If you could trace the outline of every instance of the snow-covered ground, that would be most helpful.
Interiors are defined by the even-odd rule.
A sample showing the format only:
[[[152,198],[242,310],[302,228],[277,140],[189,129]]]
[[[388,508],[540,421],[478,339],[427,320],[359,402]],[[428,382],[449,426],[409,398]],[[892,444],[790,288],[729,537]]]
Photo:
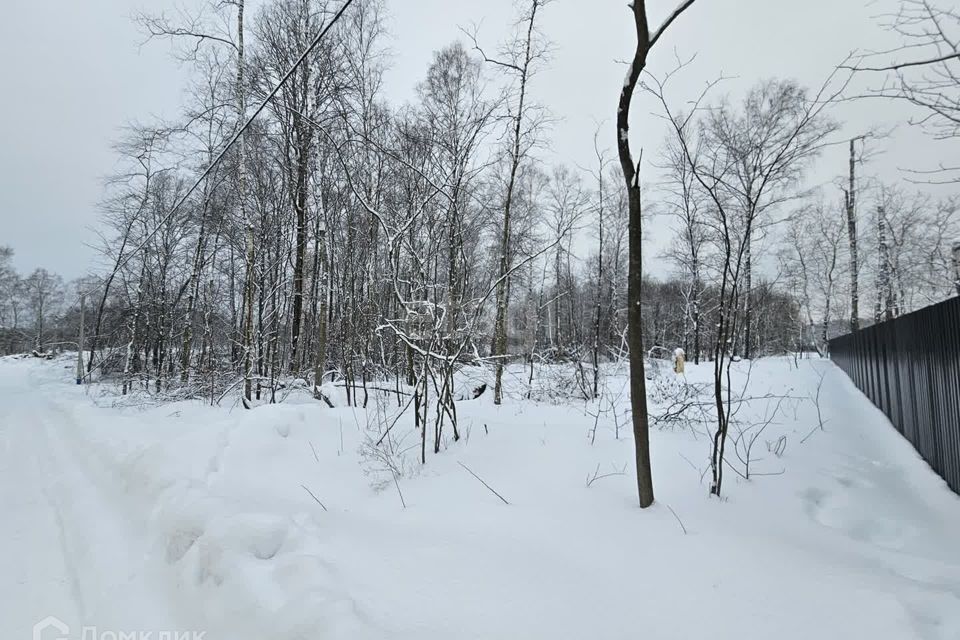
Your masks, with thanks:
[[[624,419],[582,403],[540,404],[514,396],[497,408],[487,395],[457,404],[464,436],[418,466],[412,425],[398,425],[393,456],[373,455],[369,439],[385,424],[375,411],[327,407],[306,399],[244,411],[185,402],[136,408],[106,407],[103,396],[71,384],[71,362],[0,358],[0,639],[29,639],[34,623],[52,614],[70,625],[71,640],[86,626],[105,632],[205,631],[206,640],[325,638],[454,638],[849,639],[960,639],[960,501],[838,370],[827,361],[760,360],[750,370],[745,424],[770,423],[755,442],[749,482],[728,469],[723,501],[708,497],[707,436],[676,424],[651,434],[657,505],[646,511],[636,506],[630,433]],[[709,379],[709,368],[687,365],[690,383]],[[396,399],[377,395],[373,404],[396,411]],[[822,374],[820,431],[814,398]],[[471,470],[504,497],[508,506],[470,474]],[[748,370],[741,362],[736,378],[742,385]]]

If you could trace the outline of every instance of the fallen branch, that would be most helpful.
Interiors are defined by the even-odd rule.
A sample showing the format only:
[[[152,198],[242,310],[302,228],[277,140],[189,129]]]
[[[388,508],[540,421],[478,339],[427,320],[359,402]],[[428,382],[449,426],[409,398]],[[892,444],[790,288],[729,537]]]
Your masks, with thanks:
[[[407,508],[406,507],[405,501],[400,488],[396,472],[391,469],[392,474],[395,484],[396,488],[398,492],[403,509]]]
[[[684,525],[682,521],[672,507],[666,503],[662,503],[671,512],[679,524],[685,536],[688,532]]]
[[[475,478],[480,482],[490,491],[500,499],[506,506],[511,504],[499,493],[495,490],[481,478],[468,467],[461,462],[458,461],[458,464],[466,470]]]
[[[332,386],[339,388],[352,388],[353,390],[364,389],[371,391],[377,391],[390,394],[395,394],[401,396],[410,396],[410,393],[396,389],[389,388],[378,386],[366,385],[366,386],[354,383],[349,385],[345,383],[336,383]]]
[[[625,469],[603,474],[599,474],[599,470],[600,464],[598,463],[593,475],[588,474],[586,481],[586,485],[588,488],[597,480],[609,477],[626,475],[626,469]]]
[[[325,512],[328,511],[324,504],[320,501],[314,493],[305,485],[300,485],[322,508]]]
[[[314,386],[314,395],[315,399],[323,401],[329,408],[334,408],[333,404],[329,397],[324,394],[318,386]]]

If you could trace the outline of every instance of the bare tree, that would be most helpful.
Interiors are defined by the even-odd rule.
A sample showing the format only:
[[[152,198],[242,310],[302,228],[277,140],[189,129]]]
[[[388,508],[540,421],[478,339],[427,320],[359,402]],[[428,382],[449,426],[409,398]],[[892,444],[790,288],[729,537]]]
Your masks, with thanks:
[[[247,140],[245,131],[241,130],[241,134],[238,143],[238,166],[236,179],[237,199],[240,216],[244,225],[245,270],[243,294],[244,308],[242,327],[242,349],[244,388],[244,406],[249,408],[252,397],[253,346],[253,314],[256,272],[255,271],[256,250],[255,243],[255,228],[253,218],[247,208],[247,159],[246,154]],[[237,114],[237,126],[242,127],[247,120],[245,68],[244,19],[245,0],[226,0],[229,4],[233,4],[237,11],[236,77],[235,94]]]
[[[738,113],[724,101],[708,112],[705,142],[714,157],[722,158],[725,175],[719,176],[724,195],[747,223],[745,227],[743,302],[744,308],[742,350],[745,358],[750,358],[753,350],[753,256],[754,236],[779,221],[771,215],[778,207],[798,195],[797,187],[804,168],[821,150],[828,136],[838,129],[838,124],[827,117],[824,110],[831,96],[824,95],[825,87],[815,96],[808,96],[806,90],[793,82],[776,80],[760,83],[748,92]]]
[[[876,298],[875,315],[877,319],[894,317],[928,304],[938,302],[952,295],[955,291],[951,252],[955,238],[960,237],[960,216],[955,199],[935,200],[924,193],[912,193],[891,185],[881,185],[878,196],[874,242],[876,246]]]
[[[556,359],[565,359],[569,345],[576,343],[576,335],[565,335],[574,331],[574,320],[571,307],[572,292],[570,286],[572,277],[569,260],[570,254],[570,243],[575,229],[586,212],[587,196],[580,179],[569,167],[559,165],[554,168],[547,191],[546,213],[551,239],[555,245],[553,266],[554,284],[552,300],[552,321],[550,325],[550,342]]]
[[[849,254],[850,291],[850,328],[851,332],[857,331],[859,327],[859,293],[857,235],[856,200],[856,138],[849,140],[849,175],[848,188],[844,190],[844,208],[846,213]]]
[[[663,164],[668,173],[665,187],[668,195],[666,199],[667,211],[677,222],[674,242],[669,251],[669,258],[679,267],[684,285],[685,308],[684,313],[684,348],[688,358],[692,352],[694,364],[699,364],[701,352],[701,316],[702,294],[705,283],[704,275],[708,237],[705,219],[707,204],[703,191],[699,186],[683,150],[671,139],[665,146]],[[695,158],[699,156],[699,150],[692,151]]]
[[[193,361],[195,316],[201,292],[202,276],[210,261],[211,237],[215,238],[222,228],[222,220],[218,219],[216,207],[223,199],[220,193],[224,173],[218,166],[209,179],[204,181],[196,219],[197,230],[191,267],[187,279],[182,285],[188,297],[183,318],[183,331],[181,349],[181,383],[189,383]],[[195,106],[188,112],[189,122],[185,129],[197,142],[202,150],[200,164],[203,169],[210,167],[229,132],[229,111],[223,105],[223,94],[228,90],[225,75],[226,67],[221,63],[219,52],[213,49],[197,60],[201,66],[201,77],[193,91]]]
[[[19,345],[21,341],[19,323],[22,304],[22,282],[12,263],[14,252],[12,248],[7,246],[0,246],[0,353],[12,353],[19,349]]]
[[[883,205],[879,205],[876,211],[877,236],[878,275],[875,319],[878,323],[883,320],[891,320],[895,315],[895,303],[889,240],[887,234],[887,225],[886,212]]]
[[[45,324],[63,301],[63,282],[61,277],[42,268],[38,268],[23,280],[23,285],[28,307],[34,318],[34,346],[35,350],[42,353],[44,350]]]
[[[546,56],[547,48],[537,30],[538,13],[551,0],[530,0],[528,9],[518,23],[514,38],[500,53],[498,58],[487,57],[474,38],[474,46],[487,62],[504,71],[513,83],[506,103],[508,112],[507,121],[509,127],[507,157],[507,176],[503,200],[503,213],[499,247],[495,319],[492,354],[495,359],[494,403],[502,403],[502,378],[508,344],[507,318],[509,303],[509,285],[507,274],[511,271],[512,217],[518,176],[521,165],[536,142],[536,134],[542,123],[542,111],[535,105],[531,105],[528,94],[529,84],[539,64]]]
[[[438,152],[437,162],[445,200],[442,224],[446,230],[445,251],[447,330],[451,335],[462,330],[469,313],[463,306],[473,275],[470,271],[479,229],[479,209],[474,201],[480,173],[487,165],[480,155],[481,148],[490,132],[497,103],[484,97],[485,84],[480,64],[471,58],[459,41],[436,52],[425,81],[418,88],[423,107],[424,124],[430,140]]]
[[[960,242],[956,242],[952,248],[952,261],[954,272],[954,282],[958,295],[960,295]]]
[[[601,149],[599,145],[600,127],[594,132],[594,151],[597,164],[594,176],[596,183],[597,244],[597,265],[594,295],[595,299],[592,338],[592,358],[593,370],[592,393],[593,398],[597,398],[599,394],[600,368],[600,351],[603,334],[602,324],[604,303],[605,288],[604,254],[606,250],[604,234],[605,230],[604,225],[607,206],[607,188],[605,179],[610,163],[605,150]]]
[[[960,32],[960,10],[949,0],[900,0],[898,12],[883,16],[885,26],[900,37],[902,45],[891,50],[865,54],[848,64],[847,68],[869,75],[879,75],[883,80],[869,88],[864,94],[869,97],[900,100],[917,107],[922,115],[912,121],[939,140],[960,138]],[[954,182],[960,179],[960,165],[941,165],[937,167],[916,170],[915,174],[922,180],[937,182]]]
[[[834,309],[834,301],[846,273],[840,262],[840,254],[846,226],[843,220],[821,202],[803,207],[791,222],[791,227],[787,239],[802,277],[804,296],[808,314],[812,314],[812,307],[816,307],[821,311],[819,353],[826,353],[828,349],[829,329]],[[812,317],[810,323],[812,329]]]
[[[183,40],[193,45],[192,52],[189,46],[185,49],[187,58],[196,57],[203,43],[214,43],[229,48],[235,59],[234,103],[236,115],[236,128],[241,132],[238,140],[237,167],[235,174],[236,200],[244,230],[244,260],[245,272],[243,290],[243,311],[241,323],[241,355],[242,361],[244,405],[248,407],[252,398],[253,348],[253,317],[255,286],[255,227],[253,218],[247,209],[247,138],[245,130],[241,129],[247,120],[247,92],[244,19],[245,0],[222,0],[212,22],[205,16],[180,15],[180,25],[163,15],[158,16],[140,15],[137,19],[151,37],[169,37]],[[227,17],[219,9],[232,5],[236,11],[235,28],[231,29]]]
[[[732,393],[729,368],[739,339],[744,341],[744,356],[750,356],[752,344],[751,326],[753,302],[752,285],[752,243],[757,232],[781,221],[772,214],[781,206],[801,194],[800,181],[804,169],[823,147],[837,125],[827,117],[826,110],[843,89],[834,87],[833,73],[813,96],[791,81],[764,81],[749,91],[740,109],[735,109],[726,101],[708,108],[701,105],[712,85],[708,85],[687,115],[675,113],[663,91],[672,74],[664,80],[652,79],[647,89],[659,99],[674,138],[698,185],[710,202],[711,218],[708,224],[719,258],[718,314],[713,352],[714,370],[714,393],[718,424],[714,434],[711,467],[713,475],[711,494],[720,495],[722,488],[724,454],[732,407]]]
[[[12,265],[12,260],[14,252],[12,248],[8,246],[0,246],[0,326],[6,326],[10,321],[7,315],[9,311],[8,306],[13,294],[14,285],[17,275]]]
[[[618,100],[617,123],[617,146],[620,163],[628,194],[629,210],[629,237],[628,310],[628,343],[630,351],[631,402],[633,421],[639,501],[642,508],[650,506],[654,501],[649,448],[649,424],[647,408],[643,342],[642,333],[641,290],[642,285],[641,198],[639,163],[635,163],[630,146],[630,110],[635,89],[641,73],[645,69],[649,52],[671,24],[687,9],[694,4],[694,0],[685,0],[671,13],[661,27],[650,33],[645,0],[636,0],[630,5],[636,28],[637,44]]]

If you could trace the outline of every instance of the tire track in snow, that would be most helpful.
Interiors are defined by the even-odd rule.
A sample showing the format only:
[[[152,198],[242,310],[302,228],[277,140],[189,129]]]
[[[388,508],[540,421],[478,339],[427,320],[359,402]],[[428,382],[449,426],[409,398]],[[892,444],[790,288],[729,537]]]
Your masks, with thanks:
[[[33,624],[50,615],[56,615],[73,626],[85,618],[85,605],[76,571],[71,561],[65,526],[51,489],[57,475],[41,445],[42,429],[29,376],[24,376],[22,368],[3,363],[0,367],[0,424],[4,445],[0,454],[0,499],[4,507],[4,516],[0,520],[0,575],[4,576],[5,589],[0,592],[0,638],[29,638]]]
[[[35,494],[29,501],[29,511],[18,518],[29,535],[38,535],[43,541],[39,548],[24,549],[22,561],[28,583],[32,580],[29,567],[42,557],[58,556],[53,579],[65,588],[59,593],[44,594],[41,586],[28,589],[27,601],[16,605],[31,613],[32,621],[24,615],[9,629],[0,621],[0,638],[29,637],[29,625],[50,614],[67,622],[75,632],[85,625],[116,631],[154,631],[186,629],[177,624],[149,557],[149,547],[128,506],[118,500],[119,488],[109,469],[97,469],[98,461],[85,443],[81,425],[61,403],[57,391],[33,366],[25,371],[0,370],[0,397],[9,399],[1,421],[18,441],[6,450],[26,461],[14,474],[22,490]]]

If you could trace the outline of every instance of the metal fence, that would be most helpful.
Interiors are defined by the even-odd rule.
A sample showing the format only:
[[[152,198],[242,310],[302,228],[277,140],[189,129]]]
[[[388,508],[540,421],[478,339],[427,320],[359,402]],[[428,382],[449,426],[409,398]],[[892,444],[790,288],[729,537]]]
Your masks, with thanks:
[[[831,358],[890,420],[899,432],[910,441],[921,455],[945,480],[955,492],[960,493],[960,296],[888,321],[830,340]]]

